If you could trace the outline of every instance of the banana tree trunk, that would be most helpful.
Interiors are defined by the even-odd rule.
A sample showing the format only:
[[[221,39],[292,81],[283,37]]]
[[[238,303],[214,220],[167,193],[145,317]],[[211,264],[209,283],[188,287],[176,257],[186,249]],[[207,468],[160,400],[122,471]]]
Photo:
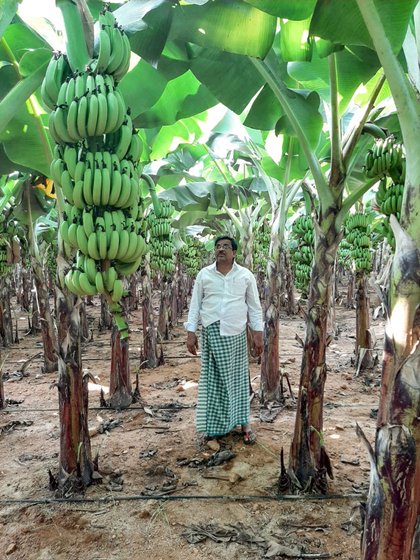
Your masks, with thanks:
[[[331,284],[333,280],[334,264],[339,242],[339,235],[332,214],[323,221],[329,224],[326,233],[318,232],[315,248],[314,262],[311,275],[306,323],[306,331],[301,370],[300,385],[294,431],[289,460],[289,469],[293,474],[292,479],[298,490],[327,492],[326,473],[330,470],[328,456],[323,443],[323,410],[324,390],[327,372],[326,365],[327,329],[329,314]]]
[[[21,272],[21,287],[20,294],[19,303],[22,309],[28,313],[30,312],[31,306],[31,299],[32,281],[31,272],[30,268],[22,267]]]
[[[89,303],[85,300],[88,298],[83,298],[85,299],[80,306],[80,325],[82,341],[88,341],[90,337],[89,328],[86,308],[87,310],[87,304],[92,305],[92,303]]]
[[[182,287],[181,283],[182,279],[181,270],[179,260],[177,257],[177,263],[173,277],[171,283],[171,320],[172,326],[176,326],[180,315],[180,303],[182,303]]]
[[[88,486],[92,481],[92,475],[94,467],[91,455],[91,450],[88,426],[88,377],[83,375],[81,357],[80,318],[79,308],[81,300],[75,301],[75,297],[69,294],[67,296],[57,287],[58,330],[59,352],[58,364],[59,368],[58,386],[59,398],[60,438],[59,473],[58,479],[59,491],[64,495],[71,489],[79,489]]]
[[[31,290],[32,298],[31,308],[30,327],[30,334],[37,335],[41,329],[40,324],[40,317],[37,300],[36,290]]]
[[[240,242],[241,244],[241,249],[243,261],[243,265],[247,268],[252,271],[253,269],[253,251],[254,237],[252,231],[252,227],[249,222],[244,229]]]
[[[4,408],[5,408],[6,404],[4,393],[3,371],[2,364],[2,357],[0,352],[0,410]]]
[[[168,280],[164,279],[161,285],[160,302],[158,324],[158,332],[160,340],[170,340],[171,328],[170,305],[171,300],[170,291],[170,286]]]
[[[377,480],[376,484],[371,483],[366,510],[365,529],[362,546],[362,560],[415,560],[420,557],[420,370],[420,311],[420,250],[418,244],[394,221],[394,231],[397,241],[391,280],[389,321],[385,333],[381,393],[374,452],[371,468],[371,480]]]
[[[296,307],[294,291],[293,274],[292,270],[290,257],[289,253],[286,249],[284,252],[284,259],[285,281],[285,290],[287,299],[286,302],[286,312],[288,316],[294,315],[296,311]]]
[[[356,364],[358,371],[373,367],[373,360],[372,337],[370,331],[370,301],[367,286],[367,279],[364,271],[358,271],[355,278],[356,300],[356,342],[355,346]]]
[[[3,347],[9,347],[13,342],[13,328],[10,295],[10,283],[8,277],[0,278],[0,340]]]
[[[279,368],[279,329],[280,307],[280,256],[281,254],[280,247],[276,247],[273,253],[277,255],[277,259],[270,259],[267,269],[267,292],[264,304],[264,347],[262,355],[261,367],[260,401],[264,404],[271,402],[281,402],[282,398],[281,383]]]
[[[111,337],[111,363],[110,386],[110,396],[109,403],[111,407],[117,410],[128,408],[132,402],[132,388],[130,376],[129,347],[129,337],[121,339],[120,331],[114,326]]]
[[[147,255],[144,261],[144,267],[142,279],[142,309],[143,331],[143,345],[142,360],[148,368],[156,368],[158,364],[157,341],[152,300],[152,286],[150,272],[150,267]]]
[[[420,205],[420,159],[418,145],[420,130],[420,109],[418,97],[418,82],[409,79],[392,50],[380,18],[379,9],[372,0],[357,0],[357,4],[369,32],[388,81],[397,109],[406,156],[406,175],[401,212],[401,227],[393,215],[390,219],[396,242],[395,256],[393,261],[389,294],[389,319],[385,335],[380,404],[379,408],[370,488],[367,505],[362,551],[362,560],[415,560],[420,557],[420,319],[420,229],[419,225]],[[412,20],[418,25],[420,17],[420,7],[417,2]],[[419,62],[418,56],[411,61],[417,67]],[[374,485],[375,475],[378,480]]]
[[[128,309],[131,311],[137,310],[139,303],[139,284],[137,272],[136,274],[132,274],[129,280],[129,293],[130,295],[128,299]]]
[[[40,324],[44,356],[44,373],[50,373],[58,370],[58,344],[55,324],[52,317],[49,300],[49,293],[46,285],[44,272],[39,263],[33,260],[32,267],[34,274],[34,278],[37,300],[38,311],[40,318]]]
[[[110,330],[113,324],[112,317],[111,313],[109,311],[107,301],[105,296],[101,293],[100,300],[100,312],[99,325],[98,327],[100,331],[106,330]]]
[[[353,272],[350,270],[348,270],[347,278],[348,278],[347,288],[346,305],[347,309],[352,309],[354,302],[355,280]]]

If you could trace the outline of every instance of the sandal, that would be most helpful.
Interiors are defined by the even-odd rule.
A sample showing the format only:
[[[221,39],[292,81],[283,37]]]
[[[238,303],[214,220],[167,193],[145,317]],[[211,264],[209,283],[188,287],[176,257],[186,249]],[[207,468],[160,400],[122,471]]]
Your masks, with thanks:
[[[251,445],[255,443],[257,438],[256,439],[256,435],[253,431],[249,430],[243,432],[243,440],[246,445]]]

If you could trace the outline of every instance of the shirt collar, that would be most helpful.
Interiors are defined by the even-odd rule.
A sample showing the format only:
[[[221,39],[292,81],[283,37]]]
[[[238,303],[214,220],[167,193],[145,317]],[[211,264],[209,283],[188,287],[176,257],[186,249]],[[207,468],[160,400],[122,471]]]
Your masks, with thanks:
[[[232,272],[233,270],[237,270],[239,265],[238,266],[235,260],[233,263],[232,269],[231,269],[228,274]],[[217,272],[218,272],[216,266],[216,261],[209,266],[210,270],[211,269]]]

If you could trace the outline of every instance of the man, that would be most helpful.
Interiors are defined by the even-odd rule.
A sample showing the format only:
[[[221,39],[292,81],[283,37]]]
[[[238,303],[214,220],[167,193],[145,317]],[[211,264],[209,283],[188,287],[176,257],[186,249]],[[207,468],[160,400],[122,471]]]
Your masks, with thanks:
[[[255,355],[261,355],[263,348],[263,332],[262,311],[255,279],[251,272],[235,262],[237,243],[232,237],[222,236],[215,240],[215,263],[202,269],[198,274],[193,289],[188,318],[185,327],[187,331],[187,350],[197,356],[198,344],[196,332],[200,318],[202,325],[202,364],[198,390],[198,398],[196,414],[196,430],[209,438],[220,437],[230,432],[237,426],[241,426],[245,444],[254,443],[256,438],[250,427],[249,373],[246,328],[248,321],[252,332],[252,342]]]

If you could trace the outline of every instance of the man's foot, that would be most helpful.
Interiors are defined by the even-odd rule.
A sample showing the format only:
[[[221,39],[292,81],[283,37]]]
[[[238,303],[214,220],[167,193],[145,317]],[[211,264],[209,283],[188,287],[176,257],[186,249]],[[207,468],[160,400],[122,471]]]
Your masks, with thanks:
[[[253,432],[249,426],[242,426],[241,428],[243,436],[243,440],[246,445],[251,445],[255,443],[257,438],[256,439],[256,434]]]
[[[247,445],[251,445],[255,443],[257,438],[255,433],[251,431],[245,431],[243,437],[244,443]]]

